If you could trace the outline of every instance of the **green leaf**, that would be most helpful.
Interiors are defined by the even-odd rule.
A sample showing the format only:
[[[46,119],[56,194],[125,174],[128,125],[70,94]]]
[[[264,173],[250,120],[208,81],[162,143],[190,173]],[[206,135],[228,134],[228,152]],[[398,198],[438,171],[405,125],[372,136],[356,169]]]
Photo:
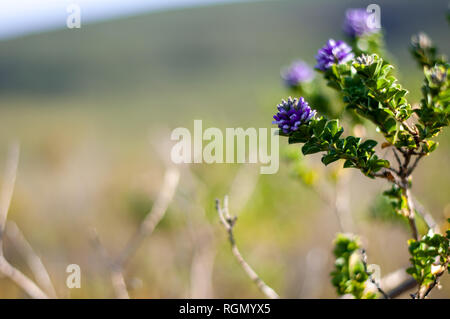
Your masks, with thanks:
[[[304,155],[313,154],[322,151],[321,147],[314,143],[308,142],[304,144],[302,148],[302,152]]]
[[[339,125],[339,121],[336,119],[332,120],[330,120],[326,125],[325,127],[330,131],[332,137],[333,137],[337,134],[340,129]]]
[[[396,120],[392,118],[388,118],[383,124],[383,127],[386,132],[389,133],[390,133],[396,130],[397,126]]]
[[[347,168],[351,168],[355,167],[354,163],[350,160],[346,160],[344,163],[344,166],[342,167]]]
[[[367,151],[372,150],[378,143],[378,142],[374,140],[370,140],[370,139],[365,141],[360,145],[360,149],[361,148]]]
[[[327,121],[325,118],[321,118],[321,119],[314,123],[313,127],[312,127],[314,135],[317,137],[320,137],[323,132],[325,125]]]
[[[425,141],[425,143],[423,145],[423,151],[426,153],[430,153],[434,151],[440,143],[434,141],[428,140],[430,141]]]
[[[324,155],[321,160],[325,165],[327,165],[340,159],[340,157],[336,154],[326,154],[328,155]]]

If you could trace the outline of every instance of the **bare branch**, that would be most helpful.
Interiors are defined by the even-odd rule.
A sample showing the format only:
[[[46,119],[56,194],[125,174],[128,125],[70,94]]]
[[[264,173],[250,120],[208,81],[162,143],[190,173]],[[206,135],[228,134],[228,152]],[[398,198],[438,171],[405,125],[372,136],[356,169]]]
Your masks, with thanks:
[[[190,277],[190,298],[213,298],[213,293],[212,277],[213,275],[214,261],[216,254],[216,246],[209,228],[204,227],[196,230],[199,232],[194,240],[194,253],[192,257]]]
[[[419,156],[418,154],[415,160],[408,170],[407,171],[406,175],[408,176],[412,174],[413,170],[414,171],[418,164],[421,159],[425,155],[421,154]]]
[[[404,127],[411,135],[416,136],[418,135],[416,127],[415,126],[413,130],[406,121],[403,121],[402,124]]]
[[[174,195],[179,182],[180,173],[178,169],[174,168],[169,168],[165,174],[163,183],[157,199],[151,210],[141,224],[138,230],[128,243],[116,260],[115,263],[124,267],[132,254],[133,256],[142,242],[146,237],[151,235],[158,224],[164,216],[169,205]]]
[[[371,173],[370,176],[375,177],[381,178],[385,179],[394,184],[400,187],[404,186],[403,185],[401,180],[397,173],[391,169],[383,169],[382,171],[375,173]]]
[[[38,256],[21,231],[15,223],[11,221],[7,222],[6,234],[8,235],[8,239],[12,242],[18,251],[23,257],[27,263],[28,266],[33,274],[36,281],[48,294],[52,298],[56,298],[57,296],[55,289],[50,278],[49,274],[40,257]]]
[[[126,284],[123,273],[122,269],[113,269],[111,272],[111,281],[116,295],[118,299],[130,299],[130,298]]]
[[[191,265],[190,288],[190,298],[209,298],[213,297],[212,275],[215,256],[217,248],[216,241],[213,235],[210,223],[205,221],[205,213],[203,205],[198,205],[193,199],[199,196],[200,193],[209,187],[202,181],[201,181],[193,174],[188,165],[187,175],[192,179],[194,198],[190,197],[184,204],[184,207],[188,207],[197,214],[192,214],[188,220],[187,225],[194,244],[194,252]],[[230,193],[234,200],[230,204],[233,211],[237,214],[243,209],[249,201],[256,186],[260,175],[259,168],[249,165],[241,165],[232,182],[230,188]]]
[[[439,233],[440,231],[438,224],[435,221],[433,217],[430,212],[428,212],[422,204],[413,196],[412,197],[412,198],[416,208],[416,212],[421,216],[427,225],[428,228],[433,230],[435,233]]]
[[[260,176],[258,167],[252,167],[252,165],[242,164],[234,178],[229,191],[229,195],[234,201],[230,203],[232,211],[237,215],[244,209],[246,204],[248,203],[256,187],[258,180]]]
[[[322,188],[312,184],[311,188],[322,201],[331,207],[337,220],[339,230],[344,233],[349,232],[354,228],[354,224],[349,207],[349,193],[347,189],[348,182],[347,177],[340,177],[338,180],[338,185],[334,189],[334,194],[332,195],[327,194],[327,192],[323,191],[322,192]]]
[[[434,281],[429,285],[427,286],[420,286],[417,292],[413,297],[416,299],[425,299],[436,286],[439,286],[439,283],[442,276],[447,270],[449,262],[447,261],[443,266],[442,264],[442,269],[439,273],[435,275],[436,277]]]
[[[245,260],[242,256],[236,244],[233,232],[233,228],[237,219],[229,214],[228,207],[228,199],[229,198],[225,197],[223,207],[220,206],[220,202],[217,198],[216,203],[216,208],[221,222],[228,234],[230,245],[231,243],[232,252],[236,259],[250,279],[254,282],[263,294],[267,297],[271,299],[278,299],[279,295],[260,278],[257,274]]]
[[[412,196],[409,188],[406,188],[404,193],[407,200],[408,208],[408,214],[407,216],[410,227],[411,228],[412,236],[415,240],[419,240],[419,235],[415,220],[415,211],[414,204],[412,200]]]
[[[32,298],[37,299],[48,299],[48,296],[31,280],[21,272],[10,264],[4,257],[3,255],[0,255],[0,273],[10,278],[14,282]]]
[[[14,189],[15,185],[19,158],[20,149],[18,143],[14,143],[11,147],[8,154],[4,177],[4,180],[0,196],[0,255],[3,255],[3,237],[5,230],[7,218],[8,213]]]
[[[110,271],[112,284],[117,298],[122,299],[128,299],[129,295],[123,273],[123,270],[129,260],[136,252],[145,238],[151,235],[158,224],[164,216],[169,205],[172,200],[179,182],[180,173],[178,169],[174,168],[168,168],[165,174],[163,183],[159,194],[152,208],[140,225],[137,231],[116,259],[110,257],[98,237],[97,233],[93,231],[91,240],[93,244],[99,252]]]
[[[367,255],[365,249],[362,249],[362,259],[364,267],[365,272],[369,275],[369,280],[376,288],[381,295],[386,299],[390,299],[389,295],[381,288],[380,283],[379,283],[373,278],[373,274],[372,274],[368,272],[367,259]]]
[[[130,299],[124,278],[122,270],[117,268],[114,264],[112,259],[101,242],[97,232],[95,229],[92,229],[90,237],[92,244],[97,251],[102,260],[109,270],[114,293],[118,299]]]
[[[406,272],[406,268],[401,268],[387,275],[381,279],[381,287],[386,291],[389,298],[394,298],[412,289],[417,286],[417,281]]]
[[[17,172],[20,149],[18,143],[14,143],[11,147],[8,154],[3,186],[0,195],[0,273],[8,277],[13,281],[32,298],[41,299],[47,299],[48,297],[36,284],[21,272],[10,264],[4,257],[3,244],[3,236],[5,232],[7,217],[14,189]]]
[[[395,158],[398,164],[399,168],[402,166],[402,163],[398,154],[395,147],[393,148],[392,148]]]

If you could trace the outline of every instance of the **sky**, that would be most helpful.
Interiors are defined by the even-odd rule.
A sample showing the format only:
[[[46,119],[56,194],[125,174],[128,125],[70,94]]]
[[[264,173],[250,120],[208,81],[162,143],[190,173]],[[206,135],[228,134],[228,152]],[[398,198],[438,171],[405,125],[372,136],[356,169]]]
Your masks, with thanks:
[[[42,31],[67,27],[66,22],[69,15],[68,8],[71,4],[76,4],[80,7],[81,26],[86,23],[123,16],[128,16],[156,10],[164,10],[173,8],[194,6],[230,2],[240,2],[243,0],[0,0],[0,39],[10,38],[28,34],[42,32]]]

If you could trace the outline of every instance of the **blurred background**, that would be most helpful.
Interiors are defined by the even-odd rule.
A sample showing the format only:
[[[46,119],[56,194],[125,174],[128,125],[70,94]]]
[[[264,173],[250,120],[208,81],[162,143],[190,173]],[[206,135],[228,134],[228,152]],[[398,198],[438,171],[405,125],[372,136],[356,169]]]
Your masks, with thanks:
[[[0,168],[5,166],[7,150],[12,140],[20,140],[21,154],[16,185],[9,216],[18,226],[46,266],[60,298],[103,298],[114,297],[108,269],[89,240],[95,228],[106,250],[113,256],[121,251],[157,198],[167,166],[166,157],[171,148],[170,131],[179,126],[192,128],[194,119],[203,119],[203,127],[270,127],[276,103],[289,94],[280,81],[280,69],[299,57],[313,65],[315,52],[330,38],[341,39],[345,9],[367,6],[371,1],[298,0],[294,1],[208,1],[166,1],[166,5],[150,0],[137,5],[127,1],[107,9],[106,3],[84,21],[81,1],[81,29],[64,28],[67,12],[62,8],[62,21],[40,13],[37,7],[20,8],[32,13],[26,17],[13,10],[2,23],[0,45]],[[225,230],[220,226],[213,200],[230,194],[230,212],[239,216],[235,234],[241,252],[261,277],[284,298],[336,298],[329,275],[333,268],[332,242],[339,227],[333,208],[323,198],[322,193],[334,195],[334,187],[314,189],[294,176],[290,163],[281,160],[279,173],[272,175],[259,175],[259,166],[246,164],[195,164],[181,168],[180,184],[164,218],[151,236],[145,240],[123,272],[133,298],[258,298],[263,296],[243,272],[231,253]],[[382,275],[408,265],[407,240],[410,234],[403,223],[381,216],[378,195],[388,188],[384,181],[372,181],[355,172],[346,173],[345,197],[352,231],[360,235],[371,262],[380,266]],[[419,101],[423,76],[408,52],[410,36],[419,31],[425,31],[446,55],[450,50],[448,25],[445,19],[448,1],[380,0],[382,26],[386,36],[387,47],[397,65],[401,83],[410,91],[409,100]],[[440,147],[420,164],[414,176],[414,194],[440,223],[450,216],[448,155],[450,146],[450,131],[439,136]],[[4,245],[7,258],[24,273],[33,277],[25,261],[7,238]],[[82,272],[81,289],[66,288],[67,264],[79,264]],[[8,279],[0,277],[0,298],[28,297]],[[433,292],[434,297],[450,297],[450,277],[444,276],[441,289]],[[334,163],[324,172],[318,157],[312,157],[320,175],[331,173],[343,163]],[[299,146],[289,146],[291,151],[300,153]],[[13,6],[12,1],[3,1],[2,7]],[[289,148],[282,139],[282,152]]]

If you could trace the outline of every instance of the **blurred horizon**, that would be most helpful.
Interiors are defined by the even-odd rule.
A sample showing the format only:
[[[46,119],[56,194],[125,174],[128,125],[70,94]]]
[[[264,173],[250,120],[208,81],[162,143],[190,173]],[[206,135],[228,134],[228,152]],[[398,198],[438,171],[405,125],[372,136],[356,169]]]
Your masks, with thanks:
[[[59,0],[5,0],[0,3],[0,40],[9,39],[66,28],[66,21],[69,14],[66,9],[69,5],[74,4],[78,5],[81,10],[81,25],[96,23],[113,19],[118,19],[126,17],[131,17],[157,11],[163,11],[201,6],[207,6],[221,4],[240,2],[263,1],[268,0],[173,0],[169,1],[163,0],[128,0],[125,5],[122,0],[80,0],[76,1],[68,0],[63,1]]]

